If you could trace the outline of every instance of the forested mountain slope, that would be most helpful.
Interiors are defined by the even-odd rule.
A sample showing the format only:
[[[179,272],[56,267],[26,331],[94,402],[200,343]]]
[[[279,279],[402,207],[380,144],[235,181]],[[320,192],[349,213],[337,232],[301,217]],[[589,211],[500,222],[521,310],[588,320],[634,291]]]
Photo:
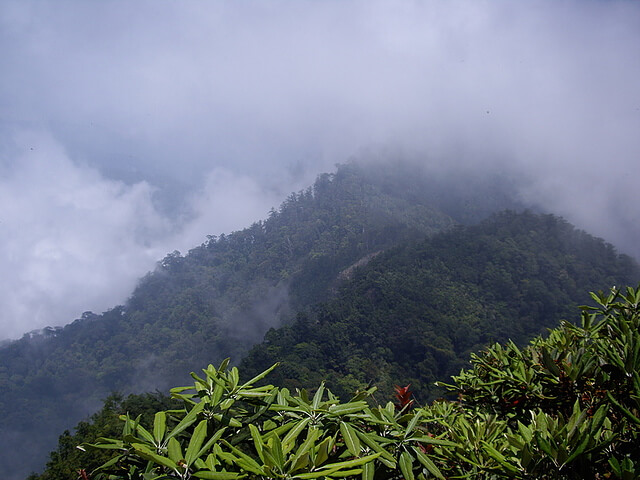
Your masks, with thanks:
[[[579,230],[556,216],[504,211],[475,226],[461,226],[420,241],[410,241],[371,258],[367,264],[349,270],[335,298],[299,315],[294,323],[269,332],[264,342],[253,349],[240,365],[246,379],[276,362],[282,364],[269,375],[268,382],[291,388],[305,388],[319,385],[324,381],[345,400],[367,383],[379,386],[375,401],[383,404],[390,399],[394,384],[411,384],[417,400],[423,404],[443,392],[436,389],[434,383],[469,367],[470,355],[495,341],[504,342],[509,339],[524,345],[534,336],[558,325],[561,319],[579,320],[577,305],[591,301],[585,288],[596,289],[639,282],[639,266],[627,256],[617,254],[612,246]],[[46,471],[32,480],[62,480],[61,472],[73,472],[75,468],[96,468],[107,458],[93,451],[81,454],[68,447],[74,443],[96,442],[99,436],[112,435],[117,415],[109,401],[90,425],[81,422],[75,435],[63,435]],[[142,398],[132,398],[132,414],[137,415],[148,401]],[[573,399],[563,405],[570,410]]]
[[[451,228],[460,221],[472,221],[495,209],[517,205],[500,185],[475,181],[476,189],[462,187],[471,181],[463,178],[443,179],[406,166],[384,164],[370,170],[353,163],[338,167],[336,173],[321,175],[310,189],[292,195],[265,220],[230,235],[213,236],[184,256],[176,252],[167,256],[153,272],[144,277],[127,302],[100,315],[88,312],[65,328],[47,328],[0,348],[0,408],[12,414],[1,416],[0,468],[17,478],[40,465],[61,431],[96,410],[110,391],[149,391],[184,382],[188,372],[228,356],[238,359],[271,328],[318,302],[329,300],[341,281],[340,272],[393,246]],[[29,464],[12,453],[26,449],[32,453]]]
[[[471,365],[446,384],[439,383],[453,398],[418,406],[408,387],[396,388],[395,402],[381,402],[374,397],[375,385],[347,398],[339,399],[322,384],[292,391],[267,382],[276,364],[250,379],[226,360],[194,374],[195,383],[172,390],[173,404],[156,396],[110,398],[90,422],[79,423],[76,435],[63,434],[43,474],[30,476],[28,480],[67,480],[79,473],[82,478],[136,479],[141,478],[171,479],[293,478],[336,478],[389,480],[437,478],[582,480],[606,478],[633,479],[640,477],[640,455],[637,446],[640,439],[640,354],[640,287],[617,288],[591,295],[592,305],[582,307],[579,323],[565,322],[521,348],[513,342],[493,344],[471,357]],[[122,431],[114,429],[119,407],[129,412],[121,417]]]
[[[277,361],[283,362],[269,380],[288,387],[317,384],[326,379],[328,386],[345,398],[359,387],[372,381],[390,396],[394,384],[404,385],[411,383],[417,397],[425,401],[440,393],[433,385],[436,380],[443,380],[468,365],[469,354],[493,342],[511,339],[520,344],[558,324],[561,319],[577,320],[577,305],[588,303],[588,291],[636,283],[640,280],[638,265],[626,255],[618,255],[612,246],[579,230],[556,216],[507,211],[496,215],[475,226],[461,226],[418,242],[411,242],[380,254],[366,265],[354,271],[352,280],[342,285],[336,298],[315,308],[313,312],[300,314],[293,324],[269,331],[264,342],[254,348],[243,361],[242,367],[250,375]]]

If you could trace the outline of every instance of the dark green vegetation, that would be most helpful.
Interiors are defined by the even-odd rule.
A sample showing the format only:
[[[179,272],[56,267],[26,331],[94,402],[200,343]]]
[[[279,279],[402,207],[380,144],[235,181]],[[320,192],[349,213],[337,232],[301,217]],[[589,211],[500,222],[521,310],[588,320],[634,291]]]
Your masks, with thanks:
[[[50,454],[50,459],[44,472],[40,475],[33,474],[29,480],[43,480],[76,479],[80,469],[93,470],[105,463],[113,454],[109,451],[105,450],[93,452],[90,456],[76,447],[84,442],[95,442],[101,437],[119,435],[122,431],[122,423],[119,418],[125,412],[140,417],[141,421],[148,423],[152,422],[157,411],[180,407],[181,403],[161,393],[157,392],[137,395],[132,394],[126,397],[119,394],[112,394],[105,400],[101,409],[86,421],[82,421],[76,426],[73,434],[67,430],[59,437],[57,450]]]
[[[381,165],[368,170],[352,164],[339,167],[336,173],[321,175],[310,189],[292,195],[266,219],[233,234],[209,237],[208,241],[183,256],[176,252],[162,260],[155,271],[143,278],[127,303],[99,315],[88,312],[65,328],[48,328],[0,348],[0,408],[13,414],[0,416],[0,467],[14,478],[22,478],[30,471],[41,466],[60,432],[94,412],[111,391],[140,392],[167,388],[186,379],[185,373],[226,357],[239,358],[271,328],[293,317],[297,311],[329,298],[340,281],[339,273],[364,257],[409,240],[421,238],[454,225],[458,221],[474,221],[499,208],[515,206],[502,186],[481,180],[472,181],[477,188],[464,190],[470,179],[443,179],[403,165]],[[27,449],[32,452],[30,465],[13,452]],[[444,195],[449,191],[457,191],[457,195]]]
[[[471,352],[493,341],[511,337],[520,343],[571,314],[573,306],[587,301],[585,291],[638,282],[640,274],[635,263],[606,244],[551,216],[509,213],[498,215],[475,227],[453,227],[462,222],[476,222],[498,208],[517,207],[500,185],[460,178],[446,180],[397,166],[373,169],[374,175],[354,164],[340,167],[335,175],[321,175],[311,189],[291,196],[268,219],[234,234],[213,237],[184,256],[177,253],[167,256],[154,272],[144,277],[128,302],[100,315],[89,313],[70,325],[26,337],[0,349],[0,407],[11,414],[0,417],[1,440],[0,465],[19,479],[40,466],[59,432],[96,411],[111,391],[138,392],[160,390],[185,382],[185,373],[230,356],[239,360],[272,326],[290,325],[270,332],[265,343],[254,349],[242,368],[255,372],[281,358],[284,364],[272,374],[276,382],[291,386],[318,384],[319,378],[328,378],[328,385],[342,396],[372,380],[381,385],[381,399],[389,395],[391,384],[412,381],[423,402],[439,392],[431,390],[430,383],[460,370]],[[34,464],[14,452],[28,450]]]
[[[637,266],[627,257],[617,255],[612,246],[575,229],[565,221],[551,215],[518,214],[506,211],[474,226],[456,228],[418,242],[412,242],[378,255],[364,267],[353,272],[352,280],[343,284],[334,300],[316,307],[312,312],[299,314],[294,324],[267,332],[265,341],[254,348],[243,361],[242,367],[252,374],[277,361],[283,362],[271,380],[291,388],[317,384],[324,380],[341,397],[372,381],[387,393],[395,384],[411,384],[418,397],[426,401],[442,393],[433,383],[460,371],[467,363],[469,355],[492,342],[512,340],[520,344],[556,325],[562,319],[571,318],[577,306],[587,301],[584,292],[600,287],[625,284],[638,278]]]
[[[84,449],[113,452],[113,457],[92,475],[96,479],[199,479],[230,480],[242,478],[283,479],[308,479],[359,478],[363,480],[449,478],[573,479],[602,478],[634,479],[640,474],[640,455],[637,448],[640,435],[640,287],[593,296],[598,307],[584,307],[580,327],[565,322],[546,338],[538,337],[522,350],[511,341],[505,346],[497,343],[472,358],[472,368],[462,371],[446,389],[460,397],[458,401],[438,401],[426,407],[415,408],[405,389],[398,389],[397,403],[374,407],[369,402],[375,387],[357,393],[344,404],[321,384],[312,395],[303,389],[294,394],[285,388],[255,385],[269,370],[243,383],[236,367],[229,369],[227,360],[217,369],[210,364],[202,377],[192,374],[196,384],[172,390],[174,398],[184,401],[184,408],[157,412],[152,422],[123,415],[124,429],[115,439],[101,439]]]

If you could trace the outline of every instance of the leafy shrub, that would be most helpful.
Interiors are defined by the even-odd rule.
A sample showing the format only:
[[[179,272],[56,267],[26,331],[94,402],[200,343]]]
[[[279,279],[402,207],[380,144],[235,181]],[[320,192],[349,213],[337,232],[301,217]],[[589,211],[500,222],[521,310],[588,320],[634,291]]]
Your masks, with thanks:
[[[254,386],[276,366],[241,384],[238,370],[225,360],[218,369],[209,364],[202,377],[192,373],[195,385],[173,389],[171,394],[184,402],[184,409],[156,412],[152,427],[145,428],[139,420],[125,416],[122,438],[106,439],[81,447],[112,450],[117,454],[94,473],[96,479],[189,479],[233,480],[243,478],[280,479],[323,479],[359,477],[364,480],[450,478],[506,478],[529,479],[636,478],[640,473],[638,446],[640,418],[640,287],[591,295],[598,306],[582,308],[581,326],[564,323],[547,337],[535,339],[523,350],[514,344],[494,345],[472,358],[472,368],[457,375],[452,384],[441,384],[452,394],[457,395],[458,401],[439,400],[423,408],[413,408],[406,388],[397,388],[399,404],[370,405],[373,388],[357,393],[344,404],[322,384],[312,395],[304,389],[295,393],[269,385]]]

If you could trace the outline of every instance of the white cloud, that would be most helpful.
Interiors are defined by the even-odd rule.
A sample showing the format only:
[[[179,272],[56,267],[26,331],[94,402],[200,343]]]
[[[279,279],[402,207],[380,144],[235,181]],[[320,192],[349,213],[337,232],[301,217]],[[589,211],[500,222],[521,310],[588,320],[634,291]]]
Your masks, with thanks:
[[[263,188],[250,178],[236,175],[224,169],[215,169],[208,175],[203,189],[192,192],[187,201],[187,217],[173,221],[158,211],[153,202],[154,189],[146,182],[130,184],[104,178],[97,170],[72,160],[59,143],[48,134],[40,132],[20,132],[14,136],[14,157],[1,164],[0,195],[0,243],[2,250],[0,257],[0,304],[4,305],[0,319],[2,338],[18,337],[27,330],[68,323],[86,310],[101,312],[124,301],[132,291],[138,279],[168,252],[174,249],[188,250],[204,241],[207,234],[227,233],[244,227],[266,216],[270,208],[280,202],[280,194]]]
[[[60,146],[49,135],[38,133],[22,133],[16,143],[23,152],[3,165],[4,174],[0,180],[0,246],[0,269],[3,273],[0,283],[0,302],[3,306],[0,324],[3,336],[16,337],[28,329],[68,323],[85,310],[102,311],[124,300],[130,293],[140,273],[151,268],[164,251],[160,248],[170,225],[153,207],[151,186],[143,182],[132,185],[105,179],[94,169],[74,163]]]
[[[207,175],[204,188],[191,195],[188,200],[190,207],[190,217],[173,243],[186,250],[203,242],[207,235],[228,233],[242,229],[249,226],[256,221],[265,219],[271,208],[279,205],[282,200],[281,192],[266,189],[249,176],[240,176],[224,168],[216,168]]]

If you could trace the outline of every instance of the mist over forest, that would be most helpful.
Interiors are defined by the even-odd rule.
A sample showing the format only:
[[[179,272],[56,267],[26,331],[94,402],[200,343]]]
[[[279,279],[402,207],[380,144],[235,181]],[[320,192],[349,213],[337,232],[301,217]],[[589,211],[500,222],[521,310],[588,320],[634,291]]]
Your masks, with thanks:
[[[579,304],[589,301],[587,292],[640,281],[640,178],[637,174],[640,148],[640,3],[626,0],[539,0],[519,3],[503,0],[196,2],[111,2],[8,0],[0,2],[0,305],[0,407],[13,413],[0,419],[0,469],[7,480],[22,480],[31,472],[41,472],[57,437],[72,443],[73,425],[101,409],[110,392],[135,393],[167,389],[189,379],[188,373],[229,356],[250,373],[282,360],[275,382],[293,388],[326,380],[343,396],[374,381],[386,392],[399,382],[411,383],[426,402],[443,392],[433,384],[469,365],[469,355],[494,341],[522,343],[573,316]],[[74,463],[59,452],[53,469]],[[159,393],[153,405],[169,404]],[[29,460],[15,453],[31,451]]]
[[[265,218],[231,234],[214,235],[184,255],[176,251],[164,257],[155,270],[143,277],[128,300],[100,314],[88,312],[64,328],[46,328],[0,348],[0,406],[11,409],[12,415],[0,418],[0,464],[16,478],[40,469],[58,434],[63,433],[43,473],[28,480],[59,480],[81,468],[93,471],[106,456],[83,456],[74,446],[118,433],[117,400],[110,392],[157,393],[127,400],[134,414],[170,399],[161,393],[189,381],[188,372],[198,372],[202,366],[230,358],[251,376],[267,365],[282,362],[272,378],[276,385],[294,389],[322,381],[343,399],[371,384],[380,386],[380,398],[387,399],[395,383],[412,384],[417,399],[428,402],[442,393],[432,382],[447,378],[469,364],[469,355],[493,342],[521,344],[565,320],[575,323],[577,306],[590,301],[587,292],[618,285],[635,285],[640,279],[640,267],[631,257],[618,253],[612,245],[572,226],[560,217],[527,210],[513,194],[514,184],[476,176],[442,178],[411,164],[350,162],[318,177],[312,186],[291,195]],[[29,459],[11,452],[29,449]],[[72,437],[70,427],[79,420]]]
[[[0,5],[0,53],[5,67],[0,82],[0,214],[2,337],[15,338],[32,329],[65,324],[88,310],[100,312],[127,299],[138,279],[169,251],[187,251],[210,235],[232,232],[264,217],[291,192],[307,187],[316,176],[351,158],[414,159],[449,175],[461,170],[492,172],[517,181],[522,200],[566,217],[574,224],[609,240],[625,252],[638,256],[638,178],[635,172],[640,143],[640,58],[640,6],[631,1],[539,1],[520,4],[505,1],[343,2],[170,2],[159,8],[151,1],[97,3],[68,0],[64,2],[8,1]]]

